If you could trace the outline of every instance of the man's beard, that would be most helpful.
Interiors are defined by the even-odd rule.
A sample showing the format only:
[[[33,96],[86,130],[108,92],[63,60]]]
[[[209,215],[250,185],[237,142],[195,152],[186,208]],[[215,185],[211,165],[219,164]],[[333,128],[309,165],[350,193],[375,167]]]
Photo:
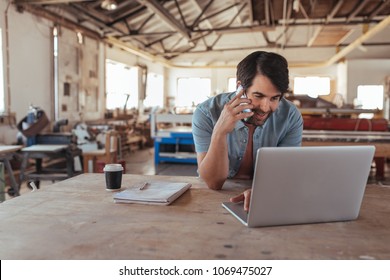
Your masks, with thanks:
[[[254,115],[247,120],[247,123],[257,126],[262,126],[269,118],[272,114],[274,112],[270,111],[267,113],[265,113],[261,111],[254,111]]]

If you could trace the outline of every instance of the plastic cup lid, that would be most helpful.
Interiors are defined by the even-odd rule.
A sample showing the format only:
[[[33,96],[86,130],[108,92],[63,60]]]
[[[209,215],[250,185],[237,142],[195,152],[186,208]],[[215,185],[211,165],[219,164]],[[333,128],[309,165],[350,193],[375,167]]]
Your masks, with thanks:
[[[103,170],[104,171],[112,172],[115,171],[123,171],[123,166],[120,164],[106,164]]]

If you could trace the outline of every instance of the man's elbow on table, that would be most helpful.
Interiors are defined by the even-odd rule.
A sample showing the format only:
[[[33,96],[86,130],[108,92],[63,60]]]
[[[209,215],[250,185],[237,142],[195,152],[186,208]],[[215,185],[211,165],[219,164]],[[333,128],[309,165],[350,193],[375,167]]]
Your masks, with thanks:
[[[212,183],[210,184],[206,182],[206,183],[208,187],[209,188],[215,190],[221,190],[223,185],[223,181],[222,183]]]
[[[219,190],[223,188],[222,187],[227,178],[228,172],[223,170],[224,169],[214,169],[215,165],[214,163],[210,165],[210,163],[206,164],[204,160],[206,156],[206,153],[198,153],[197,155],[198,169],[198,173],[201,179],[207,184],[208,188],[215,190]]]
[[[222,187],[226,179],[220,180],[215,180],[215,178],[208,178],[204,176],[200,173],[200,178],[206,183],[207,187],[214,190],[218,190],[222,189]]]

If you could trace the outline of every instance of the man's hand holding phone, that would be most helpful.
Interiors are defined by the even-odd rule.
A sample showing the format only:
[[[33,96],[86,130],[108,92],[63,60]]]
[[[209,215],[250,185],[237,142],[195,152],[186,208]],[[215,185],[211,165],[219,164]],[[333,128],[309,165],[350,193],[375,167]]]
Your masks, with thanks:
[[[252,102],[247,102],[248,99],[250,101],[247,96],[246,93],[245,89],[241,86],[243,85],[239,85],[239,86],[236,91],[236,96],[237,96],[242,99],[246,99],[241,101],[244,101],[238,106],[245,106],[251,103]],[[242,113],[250,113],[253,111],[249,108],[244,108],[242,111]],[[242,119],[245,122],[249,120],[249,118],[254,114],[252,114],[248,116],[250,117],[246,117]]]
[[[254,114],[251,110],[253,106],[250,99],[247,98],[245,94],[245,90],[239,86],[234,97],[230,101],[226,103],[216,124],[213,131],[221,135],[225,135],[233,130],[237,122],[238,121],[243,120],[249,118]],[[250,110],[249,112],[242,112],[245,110]]]

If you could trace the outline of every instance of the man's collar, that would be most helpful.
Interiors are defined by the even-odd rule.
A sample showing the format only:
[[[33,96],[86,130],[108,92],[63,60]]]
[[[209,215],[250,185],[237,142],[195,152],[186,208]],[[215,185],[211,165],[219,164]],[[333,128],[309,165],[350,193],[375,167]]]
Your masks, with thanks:
[[[244,126],[245,128],[245,125],[243,121],[238,121],[235,126],[235,130],[238,130],[243,128]]]

